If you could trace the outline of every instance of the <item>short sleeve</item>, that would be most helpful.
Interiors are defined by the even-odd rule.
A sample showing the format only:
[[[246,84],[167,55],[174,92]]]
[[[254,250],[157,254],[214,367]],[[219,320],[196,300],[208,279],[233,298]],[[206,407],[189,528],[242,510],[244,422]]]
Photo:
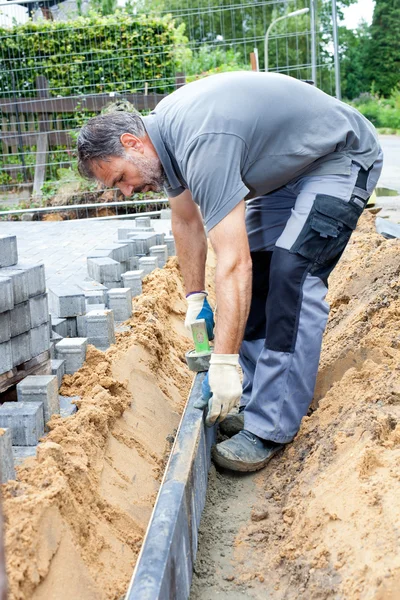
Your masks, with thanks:
[[[241,179],[241,171],[247,155],[247,147],[241,138],[233,134],[215,133],[207,133],[199,136],[189,145],[181,165],[183,175],[194,200],[199,206],[208,231],[216,225],[243,199],[248,195],[249,191]]]
[[[181,186],[177,188],[172,188],[167,181],[164,185],[164,190],[168,197],[174,198],[178,196],[184,192],[185,188]]]

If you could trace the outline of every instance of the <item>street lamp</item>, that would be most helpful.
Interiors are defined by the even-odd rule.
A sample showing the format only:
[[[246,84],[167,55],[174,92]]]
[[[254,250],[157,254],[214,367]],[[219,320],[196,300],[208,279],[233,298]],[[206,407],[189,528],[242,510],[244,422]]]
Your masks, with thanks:
[[[265,58],[265,71],[268,72],[268,42],[269,34],[273,26],[278,22],[284,19],[300,15],[305,14],[309,12],[309,7],[301,9],[289,13],[276,19],[272,21],[267,30],[265,36],[264,48]]]

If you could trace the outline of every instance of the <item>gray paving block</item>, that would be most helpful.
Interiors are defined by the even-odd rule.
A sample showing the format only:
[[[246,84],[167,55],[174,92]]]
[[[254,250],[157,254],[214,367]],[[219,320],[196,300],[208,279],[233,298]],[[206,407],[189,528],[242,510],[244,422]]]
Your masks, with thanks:
[[[90,292],[97,292],[101,293],[103,291],[105,294],[105,289],[103,285],[100,283],[92,279],[84,279],[86,280],[78,281],[76,285],[85,292],[83,293]]]
[[[134,254],[137,256],[141,256],[148,255],[150,247],[156,245],[157,238],[155,233],[142,233],[138,232],[138,233],[129,234],[129,239],[135,243],[135,250]]]
[[[15,466],[21,465],[25,459],[31,457],[36,457],[37,445],[32,446],[12,446],[12,452]]]
[[[135,222],[135,226],[138,227],[151,227],[151,218],[146,216],[147,217],[142,216],[144,217],[136,217]]]
[[[67,337],[73,338],[78,337],[77,320],[78,317],[68,317],[67,319],[66,317],[67,327]],[[85,305],[85,312],[86,310],[86,303]],[[77,316],[81,316],[83,315],[79,315]]]
[[[40,354],[48,350],[49,350],[51,341],[49,331],[47,324],[43,324],[30,330],[31,347],[32,357],[38,356]]]
[[[4,275],[2,275],[3,270],[0,270],[0,313],[2,313],[11,310],[14,306],[14,298],[13,287],[11,278]]]
[[[164,233],[157,233],[156,236],[156,245],[164,245],[165,242],[164,242],[166,234]]]
[[[152,257],[141,257],[139,260],[139,270],[143,270],[144,276],[145,276],[151,273],[154,269],[158,268],[158,258],[154,256],[150,256]]]
[[[22,261],[24,262],[18,262],[13,268],[14,270],[25,271],[28,283],[28,289],[29,297],[44,294],[46,291],[46,286],[45,267],[44,263],[36,263],[28,262]]]
[[[65,361],[63,360],[52,359],[51,362],[51,367],[52,375],[56,375],[57,376],[58,388],[60,388],[62,383],[62,379],[65,373]]]
[[[117,242],[119,243],[112,243],[103,245],[98,247],[99,250],[103,250],[110,251],[110,258],[119,262],[128,260],[128,259],[133,253],[132,243],[130,247],[128,244]]]
[[[83,290],[73,285],[70,286],[66,285],[62,287],[56,287],[49,289],[49,304],[50,312],[55,316],[60,318],[63,317],[73,317],[79,315],[84,314],[86,309],[85,302],[85,298]]]
[[[52,330],[56,333],[62,337],[67,337],[68,333],[67,321],[66,318],[61,318],[53,316],[52,317]]]
[[[83,315],[76,317],[76,323],[77,335],[73,337],[87,337],[87,336],[86,315]],[[89,310],[93,310],[95,309],[91,309]]]
[[[104,282],[104,284],[108,290],[111,289],[117,288],[121,288],[123,285],[122,280],[120,281],[110,281]]]
[[[88,258],[113,258],[112,255],[112,250],[108,249],[109,250],[96,248],[88,252],[87,257]]]
[[[12,445],[17,446],[32,446],[38,443],[39,439],[44,435],[44,413],[43,402],[22,402],[6,402],[0,406],[0,428],[10,428],[12,436]]]
[[[94,258],[92,259],[87,259],[87,268],[89,276],[101,283],[104,284],[111,281],[121,281],[121,267],[120,263],[110,258]]]
[[[171,209],[161,209],[160,214],[160,219],[166,220],[167,219],[171,219],[172,213]]]
[[[12,283],[13,293],[13,298],[14,304],[18,304],[27,301],[29,297],[29,285],[28,272],[24,270],[20,270],[9,267],[11,268],[0,269],[0,277],[10,278]]]
[[[88,343],[102,350],[107,349],[111,344],[115,343],[115,333],[114,314],[113,310],[94,310],[87,313],[86,318],[87,333]]]
[[[53,414],[59,414],[60,410],[58,392],[58,383],[57,376],[53,375],[37,375],[33,376],[29,376],[24,379],[16,386],[18,402],[43,402],[44,421],[45,426]]]
[[[0,344],[9,341],[11,337],[11,324],[10,311],[0,313]]]
[[[12,355],[13,366],[18,366],[25,362],[29,360],[33,357],[31,343],[31,330],[11,339],[11,343]]]
[[[132,256],[129,260],[125,262],[126,270],[126,271],[130,271],[137,270],[138,268],[139,262],[138,264],[139,257],[137,256]]]
[[[87,312],[94,310],[103,310],[106,308],[106,304],[104,303],[100,303],[102,304],[87,304]]]
[[[6,373],[12,369],[14,365],[12,353],[12,345],[11,340],[1,343],[0,344],[0,374]]]
[[[168,257],[168,250],[166,245],[157,245],[150,248],[150,256],[152,256],[157,257],[158,261],[158,267],[162,269],[165,265],[167,261]]]
[[[139,296],[142,292],[142,281],[144,274],[143,270],[135,270],[126,272],[122,275],[123,283],[124,288],[130,288],[132,291],[132,297]]]
[[[167,245],[168,252],[168,256],[176,256],[176,252],[175,241],[174,237],[171,235],[169,236],[165,236],[164,243],[165,241],[165,245]]]
[[[106,287],[102,285],[103,289],[105,290],[91,291],[84,291],[85,297],[86,306],[92,304],[96,304],[105,303],[106,299]]]
[[[19,304],[15,304],[14,308],[9,312],[10,316],[11,324],[11,338],[19,335],[30,330],[31,326],[30,312],[29,301],[27,301]]]
[[[40,295],[34,296],[29,299],[29,307],[31,327],[37,327],[43,324],[48,323],[49,319],[48,297],[46,293]]]
[[[0,482],[5,483],[9,480],[14,480],[16,476],[14,465],[14,459],[12,449],[12,435],[10,429],[2,428],[0,431]]]
[[[154,227],[136,227],[135,232],[145,232],[150,233],[155,232],[155,231]]]
[[[51,342],[53,342],[57,343],[62,340],[64,336],[62,336],[56,332],[54,331],[52,331],[51,340]]]
[[[56,358],[58,359],[65,360],[65,368],[66,374],[73,374],[83,366],[86,358],[87,342],[87,338],[65,338],[56,344]]]
[[[119,239],[117,243],[120,243],[125,245],[128,246],[129,254],[129,258],[133,257],[135,252],[135,243],[131,240],[133,239],[126,238],[128,239]],[[121,262],[125,262],[123,261],[118,261]]]
[[[60,409],[60,415],[65,418],[71,416],[77,412],[77,405],[72,403],[77,400],[81,400],[79,396],[68,397],[59,395]]]
[[[132,224],[132,226],[127,226],[118,228],[117,237],[118,235],[118,240],[125,241],[128,239],[128,235],[135,232],[135,228]]]
[[[55,342],[52,340],[51,339],[49,351],[50,351],[50,357],[51,359],[55,359],[56,357],[55,346],[56,342]]]
[[[15,235],[5,235],[3,233],[0,237],[0,267],[6,267],[14,265],[18,262],[17,239]]]
[[[108,306],[114,313],[114,318],[116,322],[121,322],[127,320],[132,314],[132,292],[130,288],[116,288],[108,290],[108,298],[107,302]]]

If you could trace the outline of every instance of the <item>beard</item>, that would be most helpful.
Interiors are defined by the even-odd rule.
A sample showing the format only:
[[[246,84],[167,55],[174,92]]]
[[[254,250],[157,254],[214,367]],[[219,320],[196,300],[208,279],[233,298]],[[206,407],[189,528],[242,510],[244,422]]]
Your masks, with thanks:
[[[135,157],[126,154],[125,158],[139,169],[143,179],[143,185],[135,189],[135,193],[140,193],[146,186],[151,186],[153,192],[162,192],[166,182],[166,176],[160,160],[154,157]]]

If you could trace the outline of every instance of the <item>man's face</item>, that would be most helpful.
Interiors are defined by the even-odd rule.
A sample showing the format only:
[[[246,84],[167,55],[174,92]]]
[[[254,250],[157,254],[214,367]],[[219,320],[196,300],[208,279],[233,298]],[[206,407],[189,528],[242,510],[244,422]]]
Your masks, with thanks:
[[[93,162],[92,167],[93,173],[98,180],[108,187],[118,187],[124,195],[128,197],[135,193],[154,191],[155,192],[161,192],[165,181],[165,177],[161,163],[157,156],[150,156],[145,153],[138,152],[130,148],[126,148],[124,156],[111,156],[109,161],[103,161]]]

